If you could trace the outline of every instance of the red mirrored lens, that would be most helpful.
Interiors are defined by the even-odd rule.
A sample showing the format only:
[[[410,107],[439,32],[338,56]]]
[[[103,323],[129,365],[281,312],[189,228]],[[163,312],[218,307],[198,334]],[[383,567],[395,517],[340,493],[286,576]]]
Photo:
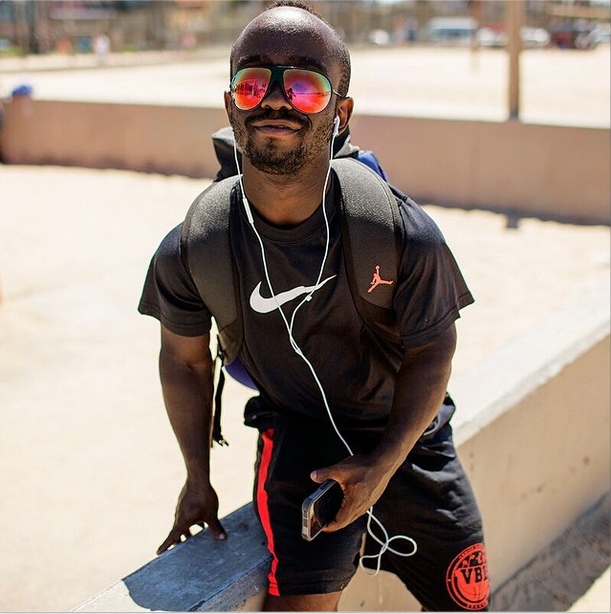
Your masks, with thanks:
[[[304,113],[313,114],[322,111],[328,104],[332,94],[332,87],[328,79],[323,75],[313,71],[279,66],[270,68],[264,67],[258,67],[246,68],[238,71],[233,78],[231,84],[231,92],[235,105],[241,110],[252,110],[260,104],[267,94],[271,82],[282,78],[283,91],[287,100],[295,109]]]
[[[289,69],[284,72],[283,79],[285,93],[288,100],[297,110],[311,114],[320,112],[326,107],[331,97],[332,90],[331,85],[327,78],[323,75],[312,71],[295,69]]]
[[[271,78],[271,70],[266,68],[247,68],[237,72],[232,81],[231,85],[231,89],[234,102],[239,109],[244,110],[250,110],[256,107],[263,99],[267,91]]]

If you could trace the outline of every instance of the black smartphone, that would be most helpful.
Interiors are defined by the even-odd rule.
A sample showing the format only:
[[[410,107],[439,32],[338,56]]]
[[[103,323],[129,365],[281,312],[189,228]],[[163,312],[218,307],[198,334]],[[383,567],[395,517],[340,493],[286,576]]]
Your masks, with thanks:
[[[342,504],[344,496],[343,491],[339,483],[333,480],[326,480],[318,489],[305,499],[302,505],[302,536],[305,540],[310,541],[314,539],[328,523],[334,520]]]

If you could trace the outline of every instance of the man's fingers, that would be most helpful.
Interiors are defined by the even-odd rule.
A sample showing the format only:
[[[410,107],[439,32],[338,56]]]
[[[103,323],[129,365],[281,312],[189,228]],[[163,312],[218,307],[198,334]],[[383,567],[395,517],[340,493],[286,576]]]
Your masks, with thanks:
[[[192,536],[192,530],[188,527],[185,531],[175,528],[172,529],[163,543],[159,547],[157,550],[157,555],[161,554],[170,548],[180,543],[183,535],[186,541],[188,539]],[[214,539],[222,541],[226,539],[227,535],[223,527],[218,519],[215,519],[214,521],[208,524],[209,531]],[[206,523],[201,522],[196,524],[205,529]]]
[[[310,477],[314,482],[321,484],[327,479],[331,477],[328,468],[320,468],[311,472]]]
[[[180,542],[180,533],[178,533],[173,529],[168,535],[164,542],[161,544],[157,550],[157,555],[161,554],[170,548],[170,547],[175,545]]]
[[[189,527],[183,530],[175,525],[168,535],[165,541],[159,547],[157,551],[158,555],[167,550],[171,547],[181,543],[183,536],[186,541],[193,535]]]
[[[208,528],[214,539],[219,540],[225,540],[227,536],[225,531],[219,520],[216,519],[208,523]]]

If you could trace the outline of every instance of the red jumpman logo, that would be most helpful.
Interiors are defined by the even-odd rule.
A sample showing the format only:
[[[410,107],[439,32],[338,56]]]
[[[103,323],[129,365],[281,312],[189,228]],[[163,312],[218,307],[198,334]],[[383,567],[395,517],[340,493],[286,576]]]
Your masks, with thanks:
[[[373,291],[378,285],[389,285],[393,284],[393,280],[385,280],[381,278],[380,273],[380,266],[376,264],[375,268],[376,270],[371,281],[369,289],[366,291],[369,293]]]

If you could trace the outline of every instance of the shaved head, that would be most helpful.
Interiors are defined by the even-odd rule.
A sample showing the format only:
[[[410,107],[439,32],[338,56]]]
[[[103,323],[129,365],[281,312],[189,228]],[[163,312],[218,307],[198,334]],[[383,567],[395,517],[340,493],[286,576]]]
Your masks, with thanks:
[[[332,92],[325,107],[315,112],[309,113],[294,107],[279,81],[269,83],[258,104],[250,109],[241,109],[236,106],[232,91],[225,93],[226,108],[237,146],[243,154],[246,163],[269,176],[293,176],[312,165],[326,170],[328,166],[329,148],[337,119],[342,130],[347,124],[352,112],[352,100],[347,94],[350,78],[350,58],[346,46],[334,29],[323,19],[301,2],[291,1],[273,5],[253,19],[244,29],[232,47],[230,59],[231,79],[238,71],[259,67],[291,67],[320,73],[327,77],[332,87]]]
[[[264,37],[273,42],[277,51],[285,51],[293,35],[307,36],[310,40],[311,49],[325,49],[330,60],[339,65],[339,79],[334,85],[335,89],[343,96],[347,95],[349,87],[351,74],[350,55],[346,45],[336,31],[308,4],[299,0],[282,0],[275,3],[251,21],[244,29],[233,46],[230,55],[230,77],[234,74],[245,42],[255,34],[260,39]],[[330,76],[328,66],[318,66],[321,71]]]

